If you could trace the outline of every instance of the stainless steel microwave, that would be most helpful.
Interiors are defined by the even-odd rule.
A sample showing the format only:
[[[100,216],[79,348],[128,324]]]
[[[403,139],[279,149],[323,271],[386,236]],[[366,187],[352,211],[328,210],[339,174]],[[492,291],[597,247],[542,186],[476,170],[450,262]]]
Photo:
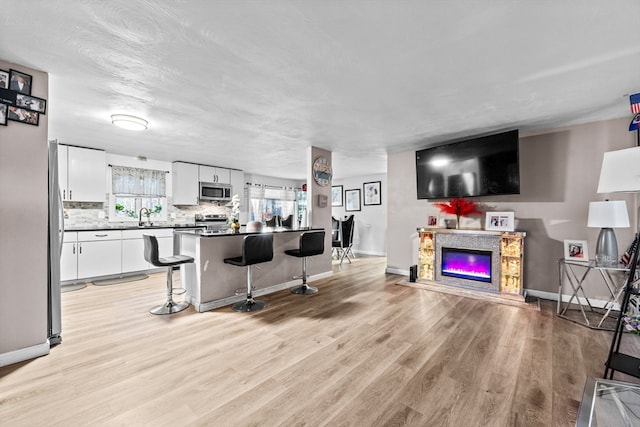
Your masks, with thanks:
[[[215,183],[205,182],[199,182],[199,199],[209,201],[230,201],[232,198],[231,191],[232,193],[232,188],[230,184]]]

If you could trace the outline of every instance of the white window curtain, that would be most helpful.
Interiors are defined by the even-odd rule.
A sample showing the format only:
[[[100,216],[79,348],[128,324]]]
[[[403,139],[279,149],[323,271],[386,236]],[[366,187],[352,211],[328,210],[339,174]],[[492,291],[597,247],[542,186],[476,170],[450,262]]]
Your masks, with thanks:
[[[166,173],[165,171],[119,166],[112,166],[112,194],[129,195],[149,196],[156,197],[166,197]]]
[[[250,220],[255,221],[263,221],[264,199],[264,188],[260,185],[256,185],[252,184],[247,187],[248,196],[249,204],[249,216]]]

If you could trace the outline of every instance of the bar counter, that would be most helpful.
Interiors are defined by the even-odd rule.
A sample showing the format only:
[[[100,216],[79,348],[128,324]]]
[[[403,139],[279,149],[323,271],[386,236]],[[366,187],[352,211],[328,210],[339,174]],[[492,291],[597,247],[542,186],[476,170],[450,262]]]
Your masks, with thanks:
[[[242,255],[242,241],[246,235],[259,233],[247,233],[242,227],[239,233],[208,233],[201,230],[174,230],[174,237],[179,240],[180,254],[192,256],[195,263],[185,264],[181,269],[181,279],[186,291],[185,297],[199,313],[231,304],[246,299],[247,275],[247,267],[239,267],[223,263],[224,259]],[[300,276],[302,272],[302,259],[284,254],[285,250],[298,248],[300,235],[305,231],[323,231],[321,228],[286,229],[282,228],[265,228],[260,233],[274,233],[273,246],[274,256],[272,261],[255,265],[253,271],[254,297],[293,287],[301,283],[300,279],[293,279],[294,276]],[[309,257],[307,263],[308,280],[312,281],[332,274],[330,258],[330,241],[325,246],[325,252],[322,256]]]

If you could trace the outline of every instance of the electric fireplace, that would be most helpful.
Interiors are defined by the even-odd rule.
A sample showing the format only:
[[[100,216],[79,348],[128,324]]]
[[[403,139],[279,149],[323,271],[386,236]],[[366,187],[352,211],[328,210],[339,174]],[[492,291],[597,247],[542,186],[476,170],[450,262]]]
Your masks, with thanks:
[[[488,251],[467,249],[446,247],[441,247],[441,275],[450,277],[489,283],[492,282],[491,272],[492,260],[492,252]]]

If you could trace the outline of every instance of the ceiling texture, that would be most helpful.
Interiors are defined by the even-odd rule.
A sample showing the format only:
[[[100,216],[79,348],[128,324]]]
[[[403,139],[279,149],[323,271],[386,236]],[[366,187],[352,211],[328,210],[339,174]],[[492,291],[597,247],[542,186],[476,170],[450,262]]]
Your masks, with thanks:
[[[123,0],[0,0],[0,59],[49,72],[49,138],[57,138],[60,143],[105,149],[112,153],[170,161],[178,160],[242,169],[249,173],[301,180],[306,179],[307,147],[316,146],[333,152],[334,179],[386,172],[386,153],[415,150],[458,138],[517,128],[524,134],[567,125],[630,116],[628,93],[640,92],[640,2],[636,0],[605,1],[601,0],[386,1],[320,0],[211,1]],[[126,131],[111,125],[110,115],[120,113],[144,117],[150,126],[143,132]]]

